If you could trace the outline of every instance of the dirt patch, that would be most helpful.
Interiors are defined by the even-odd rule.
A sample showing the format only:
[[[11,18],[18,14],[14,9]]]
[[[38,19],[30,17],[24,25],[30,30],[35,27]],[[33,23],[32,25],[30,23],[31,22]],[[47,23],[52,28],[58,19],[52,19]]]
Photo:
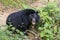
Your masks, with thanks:
[[[8,16],[10,14],[14,12],[18,11],[18,9],[14,8],[7,7],[0,3],[0,25],[5,25],[6,23],[6,19]]]

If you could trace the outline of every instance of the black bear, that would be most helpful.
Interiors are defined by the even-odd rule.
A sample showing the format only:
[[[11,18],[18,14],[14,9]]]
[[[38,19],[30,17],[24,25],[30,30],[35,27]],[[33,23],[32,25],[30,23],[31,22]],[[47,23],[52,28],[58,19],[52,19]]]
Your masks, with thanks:
[[[24,32],[28,29],[30,28],[28,27],[32,24],[36,24],[37,21],[38,23],[40,16],[39,18],[38,11],[36,11],[32,9],[25,9],[11,14],[7,17],[6,24],[9,25],[11,24],[12,26],[21,31]]]

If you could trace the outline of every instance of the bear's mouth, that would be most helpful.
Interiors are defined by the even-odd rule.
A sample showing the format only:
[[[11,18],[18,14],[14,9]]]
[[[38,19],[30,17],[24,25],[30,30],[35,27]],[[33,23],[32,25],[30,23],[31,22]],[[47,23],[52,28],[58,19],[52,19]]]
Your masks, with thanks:
[[[35,18],[32,18],[32,25],[35,25],[36,23],[36,22]]]

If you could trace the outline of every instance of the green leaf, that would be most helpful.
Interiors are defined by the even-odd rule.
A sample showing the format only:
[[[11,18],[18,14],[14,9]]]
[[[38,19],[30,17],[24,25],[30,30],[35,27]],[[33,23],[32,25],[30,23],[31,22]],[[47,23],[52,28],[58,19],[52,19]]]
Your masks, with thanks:
[[[38,30],[43,30],[44,28],[43,27],[39,27]]]
[[[48,27],[49,25],[49,23],[47,22],[45,22],[44,27]]]
[[[44,37],[45,33],[43,31],[40,33],[40,37]]]

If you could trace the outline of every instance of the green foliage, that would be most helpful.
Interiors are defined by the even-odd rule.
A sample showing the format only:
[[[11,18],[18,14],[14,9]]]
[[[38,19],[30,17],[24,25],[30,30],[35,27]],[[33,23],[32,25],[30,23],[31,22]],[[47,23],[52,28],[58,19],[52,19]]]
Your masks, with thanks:
[[[8,8],[6,7],[10,8],[8,7],[12,8],[16,8],[21,9],[31,8],[29,4],[31,2],[32,3],[36,0],[0,0],[0,4],[1,2],[4,6],[4,7]]]
[[[58,40],[59,39],[60,40],[57,36],[60,35],[59,29],[60,31],[60,29],[57,28],[59,27],[56,22],[56,21],[60,20],[59,16],[60,14],[60,10],[57,5],[57,4],[53,2],[54,3],[49,3],[43,8],[39,9],[40,13],[41,14],[39,14],[41,18],[40,22],[42,19],[42,23],[41,21],[39,25],[38,23],[38,29],[40,32],[40,37],[45,40]]]
[[[8,26],[4,25],[5,26],[0,26],[0,40],[23,40],[23,38],[28,38],[28,37],[24,35],[21,31],[17,30],[19,33],[20,34],[12,34],[12,31],[7,30]],[[14,29],[14,28],[13,27],[13,29]]]
[[[11,7],[14,8],[21,8],[19,9],[24,8],[26,7],[27,9],[27,5],[29,7],[26,3],[27,0],[24,0],[24,2],[20,0],[0,0],[0,4],[1,3],[5,6]]]

